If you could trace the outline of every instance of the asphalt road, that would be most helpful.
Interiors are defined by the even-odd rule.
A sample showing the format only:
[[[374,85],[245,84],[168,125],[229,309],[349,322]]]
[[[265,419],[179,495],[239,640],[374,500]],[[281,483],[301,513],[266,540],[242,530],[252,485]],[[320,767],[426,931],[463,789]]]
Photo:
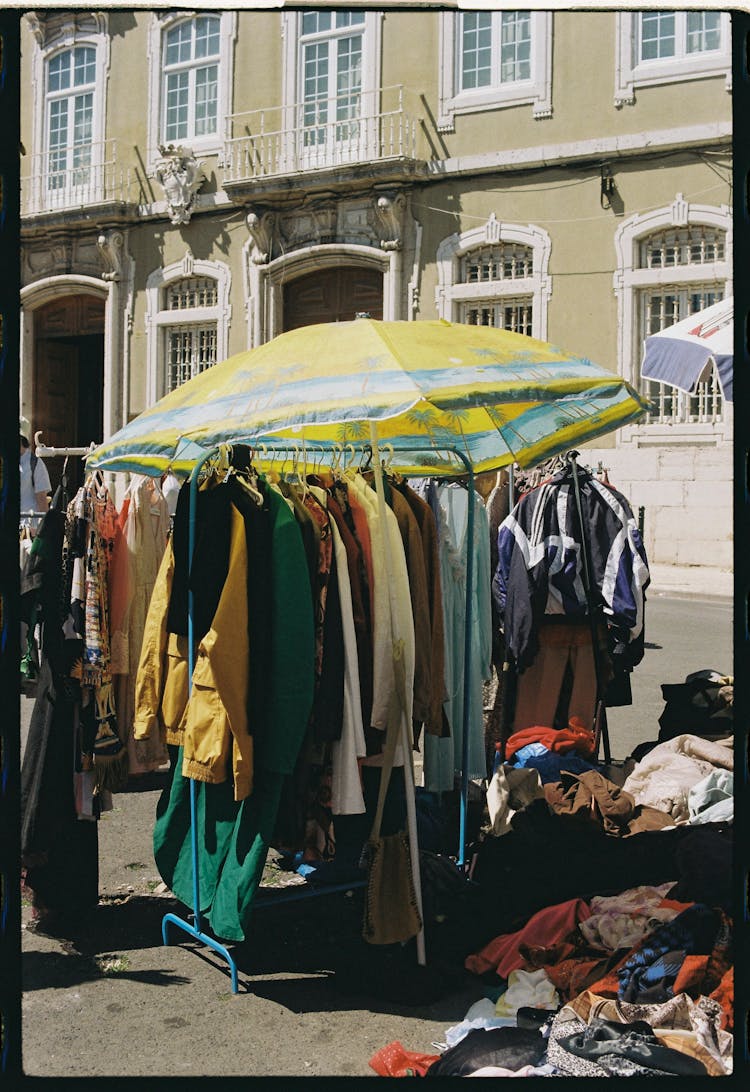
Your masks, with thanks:
[[[186,943],[165,947],[160,939],[162,914],[179,909],[161,883],[152,856],[151,837],[158,790],[117,794],[114,808],[99,823],[100,903],[93,926],[82,927],[72,939],[46,936],[23,929],[23,1068],[28,1076],[157,1076],[374,1075],[366,1063],[376,1050],[397,1039],[409,1050],[436,1053],[432,1047],[483,993],[480,982],[458,974],[448,987],[440,973],[448,953],[433,941],[427,952],[436,977],[426,984],[423,1004],[407,1004],[393,976],[389,989],[376,990],[371,967],[352,964],[364,946],[358,944],[362,910],[360,891],[262,909],[256,916],[257,929],[240,958],[240,994],[232,995],[225,967],[209,950]],[[613,758],[624,760],[637,743],[656,738],[662,705],[660,683],[682,682],[687,674],[707,667],[732,674],[732,604],[728,601],[653,595],[647,604],[647,655],[632,676],[634,705],[608,711]],[[22,698],[22,726],[24,738],[32,702]],[[282,884],[290,875],[270,870],[271,880]],[[23,906],[24,925],[30,918],[29,906]],[[404,990],[416,983],[405,979]]]

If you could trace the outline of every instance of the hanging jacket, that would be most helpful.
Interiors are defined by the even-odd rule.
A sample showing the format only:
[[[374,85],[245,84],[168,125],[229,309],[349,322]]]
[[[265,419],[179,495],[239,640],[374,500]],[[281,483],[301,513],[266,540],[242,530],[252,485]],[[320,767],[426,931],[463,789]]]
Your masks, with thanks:
[[[211,625],[197,646],[191,689],[188,696],[188,638],[167,631],[167,620],[174,575],[174,554],[171,540],[163,559],[149,607],[136,683],[135,739],[148,739],[155,727],[164,733],[167,743],[183,746],[182,776],[213,783],[227,780],[230,754],[236,801],[242,800],[251,792],[253,780],[253,740],[249,730],[247,710],[249,648],[247,605],[247,551],[244,520],[234,505],[230,506],[229,564],[227,575]]]
[[[504,624],[505,640],[520,673],[533,662],[538,651],[538,628],[545,615],[584,620],[588,612],[582,572],[581,531],[570,468],[566,468],[539,487],[524,495],[501,525],[498,534],[498,562],[492,581],[493,599]],[[631,667],[642,659],[645,592],[650,579],[645,549],[630,506],[624,495],[596,480],[591,474],[579,467],[578,472],[583,516],[591,566],[592,599],[596,608],[601,608],[609,630],[612,659]]]

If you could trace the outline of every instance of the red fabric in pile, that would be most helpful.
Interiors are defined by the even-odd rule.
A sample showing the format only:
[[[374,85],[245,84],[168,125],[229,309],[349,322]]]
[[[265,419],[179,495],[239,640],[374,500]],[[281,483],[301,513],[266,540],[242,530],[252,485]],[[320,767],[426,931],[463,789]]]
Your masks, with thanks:
[[[582,721],[577,717],[572,717],[567,728],[557,730],[549,727],[539,726],[527,727],[511,735],[507,741],[505,750],[506,760],[510,760],[516,752],[533,743],[541,743],[551,751],[563,754],[574,750],[588,757],[594,755],[596,744],[594,733],[585,727]]]
[[[429,1066],[439,1058],[439,1054],[429,1055],[405,1050],[399,1041],[394,1041],[377,1051],[369,1061],[369,1066],[380,1076],[388,1077],[424,1076]]]
[[[478,975],[494,970],[501,978],[507,979],[511,971],[525,967],[526,961],[520,951],[521,945],[532,947],[550,947],[564,940],[570,933],[575,931],[579,923],[592,915],[586,900],[578,898],[537,911],[521,930],[514,933],[498,936],[481,950],[465,960],[466,969]]]

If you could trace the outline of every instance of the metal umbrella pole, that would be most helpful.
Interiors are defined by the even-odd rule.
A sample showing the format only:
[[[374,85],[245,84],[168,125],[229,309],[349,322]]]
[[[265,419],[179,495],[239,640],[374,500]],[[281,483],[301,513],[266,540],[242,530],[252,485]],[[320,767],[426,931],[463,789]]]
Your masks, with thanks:
[[[596,750],[598,756],[600,734],[604,750],[604,762],[610,764],[611,756],[602,683],[602,667],[600,653],[598,628],[593,595],[588,539],[584,522],[578,475],[577,459],[579,452],[574,450],[567,453],[566,460],[572,472],[574,494],[581,532],[582,575],[592,639],[592,653],[594,665],[596,685],[596,696],[593,722]]]

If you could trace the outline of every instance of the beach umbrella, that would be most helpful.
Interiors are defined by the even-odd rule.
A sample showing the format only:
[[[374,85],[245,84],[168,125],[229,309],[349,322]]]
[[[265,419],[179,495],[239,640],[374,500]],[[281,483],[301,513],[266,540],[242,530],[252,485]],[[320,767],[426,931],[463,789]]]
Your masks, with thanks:
[[[733,297],[730,296],[646,338],[641,371],[642,378],[665,383],[693,395],[698,383],[708,365],[715,364],[724,399],[733,401]]]
[[[362,318],[347,322],[313,325],[295,329],[213,366],[160,399],[91,453],[87,464],[106,470],[158,474],[170,467],[177,473],[189,471],[204,451],[227,440],[249,442],[271,437],[328,448],[367,441],[370,422],[376,422],[379,440],[394,449],[393,465],[405,473],[456,472],[456,462],[442,452],[446,445],[459,447],[476,473],[510,464],[532,465],[638,419],[649,404],[620,377],[579,356],[533,338],[495,328],[437,321],[391,322]],[[425,453],[399,456],[399,448],[421,446]]]
[[[87,465],[114,472],[188,472],[219,444],[229,442],[254,444],[254,463],[262,467],[264,443],[302,444],[315,451],[337,459],[346,444],[372,444],[380,519],[385,526],[385,505],[378,442],[392,448],[392,463],[404,474],[491,470],[515,462],[530,466],[641,417],[649,404],[620,377],[583,358],[536,339],[495,328],[437,321],[391,322],[359,318],[348,322],[312,325],[291,330],[258,347],[227,358],[163,397],[90,454]],[[407,775],[407,813],[416,895],[422,909],[415,807],[410,762],[412,739],[403,694],[399,693],[401,733]],[[394,639],[394,678],[399,679],[401,651]],[[392,619],[396,617],[393,580],[388,579]],[[424,963],[424,932],[417,936],[418,958]],[[388,536],[384,535],[386,573],[391,572]],[[467,561],[467,590],[472,586],[470,557]],[[467,596],[467,643],[470,629],[470,609]],[[451,447],[461,452],[460,461],[448,452]]]

